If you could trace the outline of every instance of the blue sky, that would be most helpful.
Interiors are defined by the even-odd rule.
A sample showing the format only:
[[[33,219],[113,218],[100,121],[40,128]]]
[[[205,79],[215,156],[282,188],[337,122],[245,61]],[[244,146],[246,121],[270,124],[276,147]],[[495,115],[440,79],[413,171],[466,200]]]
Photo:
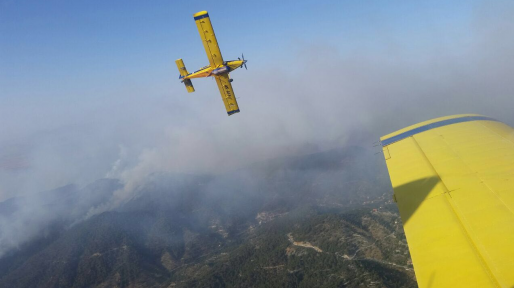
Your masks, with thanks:
[[[402,61],[423,61],[428,51],[440,49],[447,51],[462,52],[471,37],[470,24],[473,11],[480,4],[470,1],[429,1],[425,3],[405,1],[226,1],[219,3],[207,1],[8,1],[2,0],[0,6],[0,98],[5,105],[13,105],[7,110],[23,112],[25,107],[47,107],[50,114],[61,113],[58,107],[68,105],[75,106],[119,100],[126,90],[138,90],[151,96],[172,91],[180,85],[176,80],[178,74],[174,62],[178,58],[183,58],[189,70],[194,71],[208,63],[192,15],[196,11],[209,10],[225,60],[234,59],[244,52],[252,70],[259,69],[272,76],[277,70],[292,72],[305,69],[306,59],[300,55],[320,46],[319,57],[352,57],[356,54],[378,59],[388,59],[392,53],[401,54]],[[319,72],[323,67],[308,67]],[[323,51],[328,47],[330,52]]]
[[[118,177],[131,184],[153,172],[164,171],[209,172],[232,169],[265,159],[298,153],[306,153],[356,143],[355,134],[374,140],[395,130],[430,118],[459,113],[482,113],[514,124],[512,114],[514,86],[510,78],[514,71],[514,1],[134,1],[0,1],[0,200],[21,193],[44,190],[71,183],[85,184],[100,177]],[[215,83],[209,79],[193,80],[196,93],[188,94],[180,82],[174,61],[181,57],[191,72],[208,63],[192,14],[202,10],[209,12],[224,59],[235,59],[243,53],[248,60],[248,70],[239,70],[231,74],[241,113],[227,118]],[[19,159],[23,165],[11,168]]]
[[[107,89],[135,80],[149,85],[172,85],[168,81],[176,76],[173,60],[182,57],[191,71],[206,64],[206,58],[192,16],[193,12],[209,10],[225,58],[234,59],[244,51],[254,67],[272,67],[295,64],[294,68],[303,66],[292,55],[297,52],[297,43],[331,45],[341,54],[366,51],[380,57],[391,49],[401,47],[406,55],[421,57],[427,49],[440,46],[458,51],[469,37],[472,12],[477,4],[472,1],[430,1],[424,2],[396,1],[224,1],[220,3],[207,1],[1,1],[0,18],[1,86],[7,90],[0,97],[30,97],[35,94],[58,94],[63,91]]]

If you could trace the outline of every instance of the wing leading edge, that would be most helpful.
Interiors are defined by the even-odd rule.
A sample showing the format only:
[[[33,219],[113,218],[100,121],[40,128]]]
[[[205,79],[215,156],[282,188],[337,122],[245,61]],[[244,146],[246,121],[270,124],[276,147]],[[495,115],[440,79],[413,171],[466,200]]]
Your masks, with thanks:
[[[382,137],[381,141],[394,192],[394,198],[397,203],[403,223],[419,287],[514,287],[514,281],[514,208],[514,129],[503,123],[487,117],[476,115],[454,115],[421,123]]]

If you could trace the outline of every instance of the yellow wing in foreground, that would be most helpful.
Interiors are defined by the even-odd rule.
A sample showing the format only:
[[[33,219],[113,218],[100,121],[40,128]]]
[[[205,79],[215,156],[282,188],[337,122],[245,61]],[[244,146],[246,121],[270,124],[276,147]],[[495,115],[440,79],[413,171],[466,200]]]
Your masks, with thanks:
[[[240,112],[234,93],[232,87],[231,83],[229,82],[229,78],[228,74],[224,74],[219,76],[214,76],[221,94],[221,96],[226,108],[226,110],[229,116],[236,113]]]
[[[216,67],[223,64],[223,59],[215,35],[209,16],[207,11],[202,11],[193,15],[201,38],[208,57],[210,65],[215,68]]]
[[[381,141],[394,192],[394,198],[397,203],[403,223],[419,287],[514,287],[514,129],[503,123],[487,117],[476,115],[456,115],[437,119],[415,125],[383,137]]]

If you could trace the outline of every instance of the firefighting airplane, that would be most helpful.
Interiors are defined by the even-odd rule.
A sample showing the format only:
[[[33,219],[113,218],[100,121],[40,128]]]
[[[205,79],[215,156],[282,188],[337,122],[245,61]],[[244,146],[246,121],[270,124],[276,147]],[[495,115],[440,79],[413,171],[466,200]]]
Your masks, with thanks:
[[[185,85],[188,92],[190,93],[195,91],[190,79],[197,78],[208,77],[213,76],[216,80],[219,89],[227,112],[229,116],[236,113],[240,112],[231,83],[233,81],[229,76],[229,72],[247,65],[246,64],[247,60],[238,58],[238,60],[224,61],[221,54],[212,25],[207,11],[202,11],[193,15],[196,23],[206,52],[209,59],[209,65],[202,68],[192,73],[188,72],[182,59],[177,59],[176,63],[180,73],[179,77]]]

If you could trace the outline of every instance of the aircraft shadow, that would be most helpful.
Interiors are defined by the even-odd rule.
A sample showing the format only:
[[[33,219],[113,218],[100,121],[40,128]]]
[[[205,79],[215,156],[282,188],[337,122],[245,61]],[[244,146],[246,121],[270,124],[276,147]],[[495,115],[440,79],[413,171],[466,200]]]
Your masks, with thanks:
[[[440,180],[439,178],[435,177],[426,178],[417,180],[400,186],[394,187],[394,191],[399,210],[400,210],[402,221],[405,225],[416,211],[429,194],[434,188]]]

